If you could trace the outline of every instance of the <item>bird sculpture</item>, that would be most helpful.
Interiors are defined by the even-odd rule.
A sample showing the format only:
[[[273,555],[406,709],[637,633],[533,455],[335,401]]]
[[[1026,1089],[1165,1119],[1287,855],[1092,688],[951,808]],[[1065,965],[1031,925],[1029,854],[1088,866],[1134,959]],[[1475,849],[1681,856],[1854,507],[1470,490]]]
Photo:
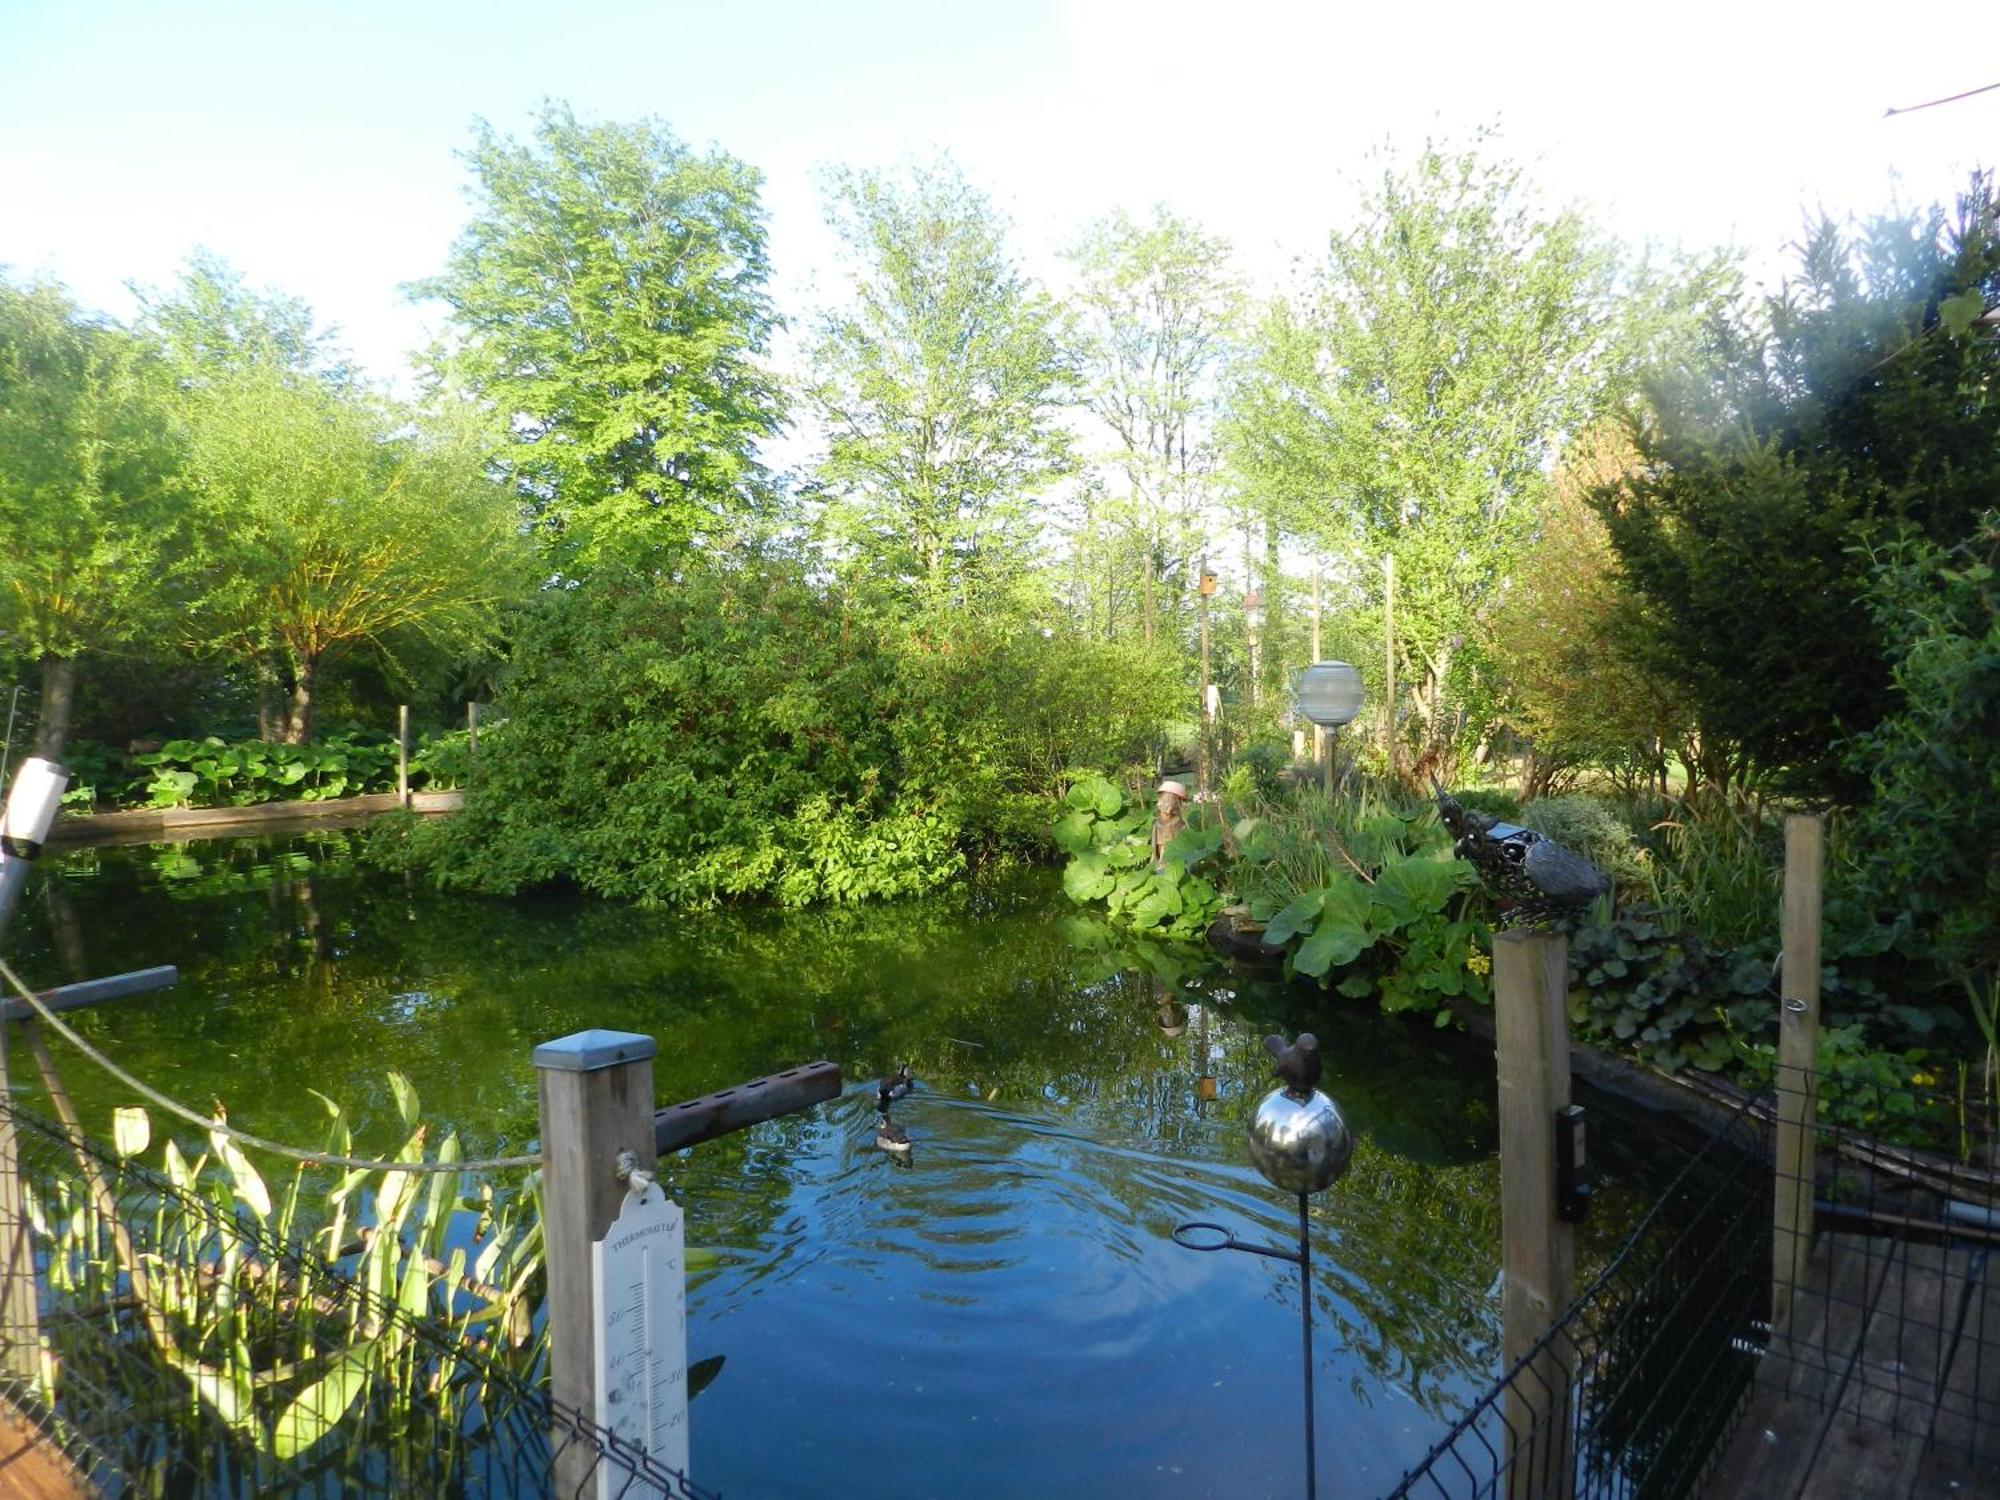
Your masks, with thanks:
[[[1284,1091],[1288,1097],[1300,1102],[1309,1101],[1316,1090],[1321,1071],[1319,1045],[1314,1033],[1300,1033],[1295,1042],[1287,1044],[1281,1035],[1273,1034],[1264,1039],[1265,1048],[1274,1059],[1273,1076],[1284,1085]]]
[[[1611,889],[1611,881],[1592,862],[1532,829],[1506,823],[1465,807],[1433,780],[1432,784],[1441,820],[1453,839],[1454,853],[1472,864],[1486,888],[1504,903],[1501,926],[1554,926],[1578,914]]]
[[[878,1114],[878,1120],[875,1143],[878,1148],[899,1156],[909,1154],[912,1149],[912,1143],[906,1132],[891,1120],[885,1111]]]

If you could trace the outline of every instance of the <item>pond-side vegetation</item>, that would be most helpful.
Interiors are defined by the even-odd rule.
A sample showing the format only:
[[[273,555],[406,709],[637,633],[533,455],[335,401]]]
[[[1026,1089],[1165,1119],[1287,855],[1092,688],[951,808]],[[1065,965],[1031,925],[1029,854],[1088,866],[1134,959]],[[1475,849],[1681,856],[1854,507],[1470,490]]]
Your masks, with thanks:
[[[1234,974],[1199,953],[1136,940],[1074,910],[1045,871],[977,883],[955,896],[847,911],[658,914],[564,896],[494,902],[369,873],[352,856],[358,834],[76,852],[50,863],[24,917],[20,963],[40,981],[167,961],[183,967],[178,989],[81,1014],[78,1025],[125,1066],[187,1101],[222,1100],[243,1127],[318,1146],[328,1117],[308,1086],[348,1106],[361,1148],[392,1152],[407,1131],[387,1070],[409,1076],[434,1127],[456,1129],[467,1156],[522,1149],[535,1127],[531,1047],[587,1025],[655,1034],[660,1098],[670,1102],[823,1054],[861,1084],[907,1060],[922,1083],[897,1114],[918,1143],[906,1170],[872,1146],[872,1098],[863,1086],[821,1110],[711,1143],[666,1163],[698,1244],[717,1253],[694,1273],[689,1356],[726,1362],[694,1407],[698,1473],[728,1493],[781,1492],[802,1461],[820,1476],[864,1471],[892,1453],[921,1473],[962,1472],[965,1494],[1015,1494],[1030,1483],[1063,1493],[1140,1474],[1153,1494],[1278,1493],[1294,1482],[1295,1285],[1257,1265],[1187,1254],[1166,1237],[1177,1221],[1206,1216],[1282,1241],[1291,1210],[1253,1174],[1242,1150],[1242,1110],[1268,1087],[1263,1032],[1313,1025],[1326,1040],[1327,1080],[1361,1139],[1352,1173],[1316,1206],[1323,1442],[1382,1488],[1425,1448],[1497,1359],[1497,1190],[1490,1053],[1463,1038],[1338,1000],[1300,1010],[1300,992]],[[1611,1180],[1583,1242],[1586,1263],[1602,1253],[1646,1198],[1644,1127],[1607,1124],[1597,1134]],[[121,1088],[66,1056],[63,1071],[91,1130],[108,1139]],[[1098,1441],[1071,1446],[1082,1401]],[[785,1446],[762,1441],[776,1412],[790,1435]]]

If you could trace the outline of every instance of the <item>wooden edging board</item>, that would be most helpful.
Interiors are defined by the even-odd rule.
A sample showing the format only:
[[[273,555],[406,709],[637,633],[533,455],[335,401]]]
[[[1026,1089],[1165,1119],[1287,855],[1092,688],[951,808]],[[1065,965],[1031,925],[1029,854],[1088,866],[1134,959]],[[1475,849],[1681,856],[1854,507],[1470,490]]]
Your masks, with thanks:
[[[84,845],[207,836],[270,830],[280,827],[365,819],[400,808],[400,797],[393,792],[317,801],[283,801],[232,807],[143,809],[75,816],[65,813],[56,822],[47,841],[50,846]],[[462,791],[412,792],[409,808],[420,813],[443,813],[457,810],[463,799]]]

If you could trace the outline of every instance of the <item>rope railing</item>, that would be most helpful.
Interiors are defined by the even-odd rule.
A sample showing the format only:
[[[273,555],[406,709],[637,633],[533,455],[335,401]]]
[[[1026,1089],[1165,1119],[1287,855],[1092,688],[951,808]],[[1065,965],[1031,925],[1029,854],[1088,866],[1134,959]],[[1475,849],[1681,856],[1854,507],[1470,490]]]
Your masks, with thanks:
[[[151,1104],[193,1125],[247,1146],[305,1166],[324,1166],[355,1170],[407,1172],[414,1174],[471,1173],[538,1169],[543,1163],[539,1153],[446,1162],[389,1160],[348,1156],[301,1148],[245,1131],[216,1116],[202,1114],[159,1091],[117,1064],[62,1020],[1,958],[0,977],[39,1019],[89,1061]]]

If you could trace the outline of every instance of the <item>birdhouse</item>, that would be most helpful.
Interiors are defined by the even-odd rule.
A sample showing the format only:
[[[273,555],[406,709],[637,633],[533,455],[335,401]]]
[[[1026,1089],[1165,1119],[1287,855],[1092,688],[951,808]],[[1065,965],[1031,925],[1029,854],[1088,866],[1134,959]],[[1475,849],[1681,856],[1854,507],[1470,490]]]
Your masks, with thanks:
[[[1350,664],[1338,661],[1314,663],[1299,675],[1296,691],[1299,712],[1312,723],[1327,728],[1337,728],[1351,722],[1358,714],[1365,698],[1360,670]]]
[[[1198,585],[1198,592],[1204,598],[1213,597],[1217,591],[1218,584],[1216,576],[1204,569],[1200,575]]]

